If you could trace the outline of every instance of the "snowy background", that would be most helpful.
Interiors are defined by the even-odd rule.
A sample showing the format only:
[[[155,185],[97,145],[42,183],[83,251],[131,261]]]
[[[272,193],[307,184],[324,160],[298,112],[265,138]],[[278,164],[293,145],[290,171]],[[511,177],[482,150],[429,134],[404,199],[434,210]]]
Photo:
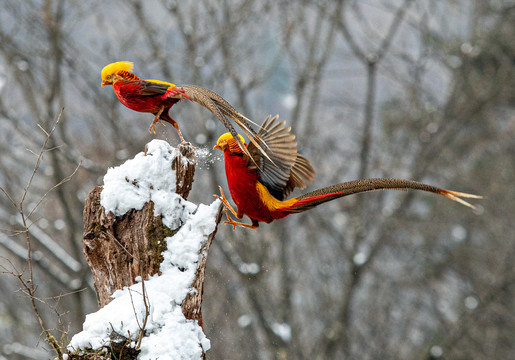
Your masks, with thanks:
[[[137,76],[206,87],[222,95],[242,113],[257,123],[277,113],[293,127],[301,153],[311,161],[318,175],[306,191],[362,177],[404,177],[455,190],[485,195],[476,212],[443,198],[421,193],[383,192],[345,198],[252,231],[221,226],[209,254],[203,308],[205,336],[211,341],[208,359],[233,359],[442,358],[514,359],[515,313],[514,223],[515,133],[513,64],[515,37],[514,1],[425,0],[337,1],[200,0],[191,2],[170,0],[128,1],[0,0],[0,188],[0,265],[25,270],[27,251],[20,216],[5,193],[18,204],[34,168],[35,156],[46,137],[37,124],[48,130],[63,106],[63,118],[48,146],[23,206],[29,220],[38,304],[49,329],[66,345],[83,327],[85,315],[96,311],[96,298],[82,248],[84,198],[94,187],[103,184],[107,170],[137,156],[155,138],[178,144],[175,129],[160,126],[155,136],[147,131],[153,116],[134,112],[120,104],[109,87],[100,88],[100,70],[111,61],[132,60]],[[13,275],[0,275],[0,360],[53,359],[30,306]],[[200,160],[189,202],[211,204],[220,184],[227,191],[221,153],[208,153],[225,128],[202,106],[182,101],[171,112],[186,139],[209,154]],[[81,164],[71,180],[42,196]]]

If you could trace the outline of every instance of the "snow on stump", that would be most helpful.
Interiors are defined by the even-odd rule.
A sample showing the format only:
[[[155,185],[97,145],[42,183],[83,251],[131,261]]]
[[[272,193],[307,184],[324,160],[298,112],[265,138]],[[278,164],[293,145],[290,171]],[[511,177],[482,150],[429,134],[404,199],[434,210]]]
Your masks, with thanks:
[[[84,252],[92,271],[100,310],[86,316],[82,331],[73,337],[68,347],[68,359],[203,359],[211,344],[203,332],[201,306],[203,290],[204,274],[208,251],[221,218],[222,206],[220,200],[215,200],[211,205],[195,204],[185,200],[191,189],[197,159],[190,145],[184,145],[174,148],[163,140],[153,140],[146,146],[145,150],[118,167],[109,169],[104,178],[104,185],[91,191],[86,201],[84,212]]]

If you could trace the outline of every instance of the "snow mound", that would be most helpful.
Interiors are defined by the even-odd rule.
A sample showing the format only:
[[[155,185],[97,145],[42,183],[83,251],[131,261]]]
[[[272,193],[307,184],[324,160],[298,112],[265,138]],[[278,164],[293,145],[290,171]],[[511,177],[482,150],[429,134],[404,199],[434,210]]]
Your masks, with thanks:
[[[180,306],[187,294],[195,290],[190,287],[194,279],[200,250],[210,234],[215,230],[217,213],[220,203],[217,199],[210,205],[197,205],[183,199],[175,193],[175,173],[171,168],[171,163],[178,154],[178,150],[161,140],[154,140],[147,145],[147,155],[141,153],[117,167],[109,169],[104,178],[104,186],[101,196],[101,204],[105,209],[106,213],[111,212],[116,216],[120,216],[132,209],[141,209],[146,202],[151,200],[155,203],[154,216],[162,216],[163,224],[173,229],[183,226],[174,236],[165,238],[167,249],[163,254],[164,260],[160,267],[161,275],[155,275],[144,281],[144,286],[150,313],[145,327],[147,336],[143,338],[138,359],[144,360],[157,359],[201,359],[203,350],[207,351],[211,344],[196,321],[185,319]],[[87,315],[83,327],[83,331],[75,335],[68,346],[68,350],[87,349],[97,350],[110,343],[110,335],[113,331],[135,341],[145,318],[145,308],[141,279],[137,279],[138,283],[115,292],[112,301],[97,312]]]

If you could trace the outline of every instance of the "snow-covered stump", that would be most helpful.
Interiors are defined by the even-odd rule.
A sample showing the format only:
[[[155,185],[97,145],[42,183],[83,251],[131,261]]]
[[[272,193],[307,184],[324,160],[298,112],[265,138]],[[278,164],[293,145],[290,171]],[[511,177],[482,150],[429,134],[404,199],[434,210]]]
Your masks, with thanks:
[[[146,146],[145,151],[116,168],[109,169],[104,178],[104,186],[93,189],[86,200],[84,215],[84,252],[92,271],[100,310],[95,313],[87,315],[83,331],[75,335],[69,345],[69,359],[90,359],[93,352],[98,359],[202,359],[211,345],[203,332],[201,307],[205,267],[209,248],[215,234],[222,212],[221,202],[217,199],[210,205],[197,205],[185,200],[191,190],[196,162],[195,154],[190,146],[184,145],[174,148],[164,141],[154,140]]]

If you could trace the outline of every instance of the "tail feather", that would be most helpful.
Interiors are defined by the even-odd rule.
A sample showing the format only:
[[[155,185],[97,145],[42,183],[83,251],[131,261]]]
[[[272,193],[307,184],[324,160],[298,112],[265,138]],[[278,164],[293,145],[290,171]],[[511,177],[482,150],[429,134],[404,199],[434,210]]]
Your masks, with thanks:
[[[228,119],[229,118],[236,122],[242,129],[249,138],[264,155],[269,159],[269,156],[264,149],[269,147],[267,145],[250,125],[249,123],[255,123],[241,114],[229,103],[219,95],[211,90],[193,85],[188,85],[182,87],[190,100],[198,103],[212,112],[224,125],[231,133],[238,143],[242,151],[252,159],[246,148],[237,135],[237,133]]]
[[[468,198],[479,199],[483,198],[482,196],[466,193],[453,191],[449,190],[441,189],[440,190],[439,194],[457,202],[458,202],[475,210],[475,206],[460,198],[463,197]]]
[[[296,213],[305,211],[326,202],[345,196],[358,193],[382,190],[403,190],[405,191],[410,189],[430,192],[444,196],[473,209],[476,207],[461,198],[481,199],[482,196],[443,189],[415,181],[389,178],[377,178],[375,179],[368,179],[352,181],[334,185],[314,191],[298,197],[296,202],[289,208],[284,211],[288,213]]]

